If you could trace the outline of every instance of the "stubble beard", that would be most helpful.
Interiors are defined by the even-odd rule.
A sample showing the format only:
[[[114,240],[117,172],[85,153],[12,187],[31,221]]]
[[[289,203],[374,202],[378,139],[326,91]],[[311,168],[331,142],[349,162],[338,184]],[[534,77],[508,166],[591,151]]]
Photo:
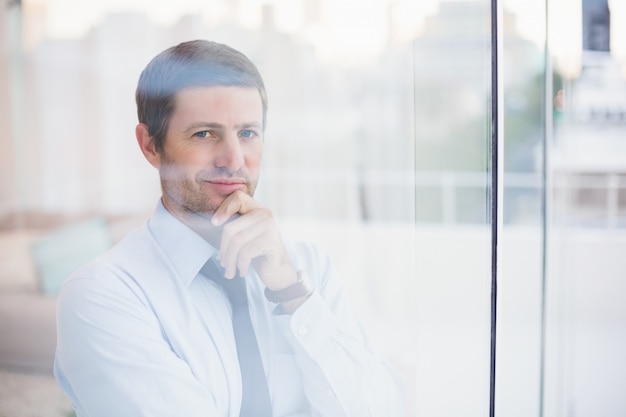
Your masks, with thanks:
[[[178,169],[169,163],[165,163],[160,170],[161,184],[162,192],[172,204],[177,205],[173,209],[179,212],[178,214],[183,216],[196,215],[209,220],[223,202],[227,196],[215,195],[210,195],[201,185],[204,181],[200,178],[196,177],[192,179],[185,176],[185,172]],[[256,181],[251,181],[246,177],[244,192],[252,197],[256,187]]]

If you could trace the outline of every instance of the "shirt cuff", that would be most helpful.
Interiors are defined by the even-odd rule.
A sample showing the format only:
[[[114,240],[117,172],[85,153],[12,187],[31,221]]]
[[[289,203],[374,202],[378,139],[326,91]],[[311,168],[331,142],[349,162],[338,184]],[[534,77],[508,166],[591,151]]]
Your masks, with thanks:
[[[329,345],[327,341],[338,333],[339,329],[335,316],[318,292],[314,291],[304,303],[291,315],[276,315],[275,318],[279,327],[287,337],[291,345],[296,349],[303,349],[308,355],[313,356],[320,354]]]

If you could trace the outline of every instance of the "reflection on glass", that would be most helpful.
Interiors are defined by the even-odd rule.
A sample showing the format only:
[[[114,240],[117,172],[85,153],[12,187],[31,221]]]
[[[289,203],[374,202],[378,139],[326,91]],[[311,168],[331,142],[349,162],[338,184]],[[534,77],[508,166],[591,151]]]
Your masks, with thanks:
[[[6,403],[3,386],[34,383],[27,372],[37,369],[47,375],[35,381],[46,387],[54,344],[54,298],[43,297],[31,251],[34,243],[57,228],[91,217],[105,218],[114,241],[151,212],[160,187],[134,142],[134,90],[138,74],[150,57],[169,45],[192,38],[207,38],[233,44],[257,62],[270,92],[270,114],[259,197],[276,212],[287,238],[313,239],[331,253],[357,308],[377,344],[406,378],[408,416],[484,416],[488,408],[490,255],[489,215],[490,61],[490,1],[412,0],[345,2],[327,0],[174,2],[99,2],[25,0],[0,7],[0,178],[0,311],[0,408]],[[504,0],[503,4],[504,154],[504,226],[500,244],[496,405],[498,415],[621,415],[626,407],[621,391],[626,373],[625,245],[626,209],[626,62],[624,2],[617,0]],[[26,404],[42,403],[21,391],[10,395]],[[7,328],[5,317],[20,317],[18,328]],[[543,161],[547,162],[548,189],[543,189]],[[60,398],[53,409],[70,409]],[[548,240],[544,243],[542,226],[547,224]],[[542,340],[542,317],[548,327]],[[549,208],[544,218],[543,197]]]

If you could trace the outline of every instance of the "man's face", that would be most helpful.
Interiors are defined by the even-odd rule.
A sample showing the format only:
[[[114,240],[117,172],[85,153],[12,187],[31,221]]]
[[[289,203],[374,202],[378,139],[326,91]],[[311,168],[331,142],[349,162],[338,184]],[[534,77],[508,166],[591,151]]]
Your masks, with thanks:
[[[252,196],[257,185],[263,146],[263,112],[260,94],[255,87],[214,86],[186,88],[175,95],[175,108],[172,114],[160,159],[159,170],[165,207],[173,214],[183,216],[191,212],[204,215],[212,215],[230,193],[240,190]]]

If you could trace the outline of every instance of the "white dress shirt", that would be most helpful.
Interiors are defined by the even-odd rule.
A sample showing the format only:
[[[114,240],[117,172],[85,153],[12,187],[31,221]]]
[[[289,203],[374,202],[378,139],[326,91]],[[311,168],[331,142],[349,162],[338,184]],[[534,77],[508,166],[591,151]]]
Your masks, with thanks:
[[[64,284],[58,297],[57,328],[58,339],[54,371],[59,384],[69,397],[79,417],[124,416],[187,417],[238,417],[241,398],[241,380],[228,300],[218,285],[199,272],[205,263],[217,250],[174,217],[159,203],[154,215],[140,228],[132,232],[113,248],[74,273]],[[293,264],[307,274],[316,290],[293,315],[281,315],[276,305],[264,299],[262,283],[253,270],[246,277],[250,312],[266,374],[275,417],[367,417],[395,417],[401,415],[401,390],[393,372],[369,347],[361,327],[349,307],[329,259],[310,245],[293,243],[287,247]]]

